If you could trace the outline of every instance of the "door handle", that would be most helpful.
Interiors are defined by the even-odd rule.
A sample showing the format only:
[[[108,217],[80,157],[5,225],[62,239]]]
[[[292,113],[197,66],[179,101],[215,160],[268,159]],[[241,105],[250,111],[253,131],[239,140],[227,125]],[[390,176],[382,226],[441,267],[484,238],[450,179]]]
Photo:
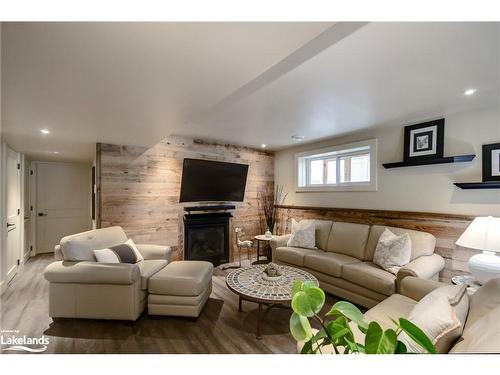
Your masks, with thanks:
[[[7,223],[7,228],[12,227],[10,226],[15,226],[15,224],[9,223]]]
[[[44,212],[40,212],[39,211],[38,216],[42,217],[43,216],[47,216],[47,214],[42,213]]]

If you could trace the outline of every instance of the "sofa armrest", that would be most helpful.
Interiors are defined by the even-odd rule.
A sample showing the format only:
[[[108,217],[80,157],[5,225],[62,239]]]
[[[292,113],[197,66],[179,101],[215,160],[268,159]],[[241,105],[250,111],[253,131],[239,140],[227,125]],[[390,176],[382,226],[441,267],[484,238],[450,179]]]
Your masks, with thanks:
[[[145,260],[158,259],[166,259],[169,263],[171,259],[171,250],[170,246],[164,246],[148,244],[137,244],[136,246]]]
[[[449,285],[444,283],[432,280],[424,279],[419,278],[411,276],[407,276],[401,280],[399,287],[398,293],[410,298],[416,301],[420,301],[424,296],[428,294],[435,289],[444,286]]]
[[[417,277],[423,279],[430,279],[438,275],[440,271],[444,268],[445,264],[444,260],[439,254],[433,254],[428,256],[422,256],[415,259],[400,269],[397,275],[397,285],[400,285],[401,282],[405,277],[410,276]]]
[[[120,263],[103,263],[83,261],[79,262],[58,261],[48,265],[44,272],[44,276],[47,281],[57,283],[70,283],[93,284],[113,284],[128,285],[140,280],[140,272],[139,268],[136,264]]]
[[[270,244],[272,251],[272,259],[274,262],[275,258],[275,250],[279,247],[281,247],[286,246],[291,234],[284,234],[286,235],[275,236],[270,240]]]

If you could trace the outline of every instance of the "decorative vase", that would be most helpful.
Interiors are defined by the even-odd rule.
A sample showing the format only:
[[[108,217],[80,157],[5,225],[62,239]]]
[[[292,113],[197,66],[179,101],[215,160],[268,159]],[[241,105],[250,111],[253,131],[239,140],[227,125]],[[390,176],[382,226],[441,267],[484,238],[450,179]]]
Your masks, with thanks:
[[[279,267],[275,264],[271,262],[266,266],[261,275],[261,277],[265,280],[269,281],[273,281],[273,282],[278,280],[282,277],[282,273]]]
[[[473,256],[469,259],[469,268],[471,273],[474,278],[479,284],[483,285],[491,279],[500,276],[500,257],[496,256],[495,252],[483,251],[482,254],[477,254]]]
[[[273,237],[272,232],[268,229],[270,228],[268,228],[265,233],[265,237],[267,238],[271,238]]]

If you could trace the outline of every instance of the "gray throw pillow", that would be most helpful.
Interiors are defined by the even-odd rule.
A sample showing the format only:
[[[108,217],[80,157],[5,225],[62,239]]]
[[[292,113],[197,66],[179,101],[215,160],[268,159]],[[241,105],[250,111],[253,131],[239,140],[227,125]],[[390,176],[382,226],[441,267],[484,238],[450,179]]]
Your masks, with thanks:
[[[287,243],[287,246],[292,247],[297,247],[311,249],[317,249],[315,245],[315,226],[314,222],[310,221],[297,222],[296,220],[292,219],[292,233],[290,238]]]
[[[386,228],[380,237],[377,244],[374,255],[374,263],[389,272],[396,275],[401,267],[402,267],[409,263],[411,255],[411,240],[408,233],[404,233],[399,236],[396,235]]]

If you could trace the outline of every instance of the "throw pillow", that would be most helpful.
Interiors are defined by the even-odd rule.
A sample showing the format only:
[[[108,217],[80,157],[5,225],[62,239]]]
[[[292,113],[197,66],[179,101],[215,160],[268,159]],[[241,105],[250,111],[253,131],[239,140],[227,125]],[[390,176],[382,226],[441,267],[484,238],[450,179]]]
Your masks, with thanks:
[[[133,264],[143,260],[143,258],[139,251],[131,239],[129,239],[123,244],[116,245],[105,249],[95,250],[93,252],[98,262],[107,263],[131,263]]]
[[[298,247],[310,249],[317,249],[315,245],[315,227],[314,222],[310,221],[297,222],[296,220],[292,219],[292,233],[287,243],[287,246],[292,247]]]
[[[459,286],[451,285],[438,288],[434,290],[419,301],[410,313],[408,319],[422,329],[427,335],[434,345],[438,353],[448,353],[450,349],[455,342],[462,334],[469,307],[469,300],[466,290],[466,285]],[[409,352],[422,353],[424,350],[404,333],[402,333],[399,338],[406,346]]]
[[[379,239],[374,254],[374,263],[391,273],[396,275],[401,267],[402,267],[409,263],[411,255],[411,240],[409,234],[405,233],[399,236],[396,235],[386,228]]]

